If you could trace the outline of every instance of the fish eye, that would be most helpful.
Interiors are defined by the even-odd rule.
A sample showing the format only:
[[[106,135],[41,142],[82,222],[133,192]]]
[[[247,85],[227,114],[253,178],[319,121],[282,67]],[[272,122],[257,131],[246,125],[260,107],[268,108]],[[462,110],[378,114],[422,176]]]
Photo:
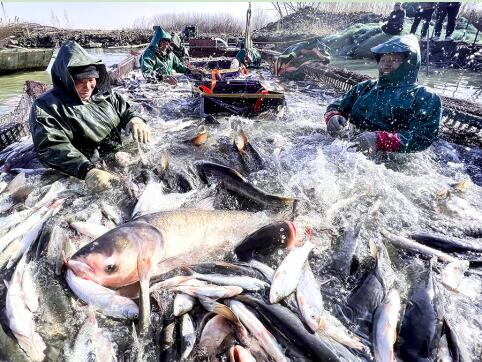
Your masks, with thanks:
[[[105,272],[110,274],[111,273],[115,272],[117,268],[116,268],[115,264],[107,264],[105,267]]]

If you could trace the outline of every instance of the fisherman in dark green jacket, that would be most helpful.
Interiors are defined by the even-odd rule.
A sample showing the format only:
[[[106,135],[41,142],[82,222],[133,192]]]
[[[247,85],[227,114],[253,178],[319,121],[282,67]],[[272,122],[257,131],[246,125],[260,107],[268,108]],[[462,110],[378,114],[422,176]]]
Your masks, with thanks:
[[[399,37],[395,37],[371,49],[378,63],[379,79],[361,82],[339,99],[328,106],[325,116],[328,133],[336,137],[347,132],[347,121],[363,132],[356,137],[354,141],[359,150],[372,152],[376,150],[398,152],[415,152],[424,150],[430,146],[437,136],[441,113],[441,101],[439,96],[427,87],[416,84],[421,61],[419,44],[414,34]]]
[[[182,63],[172,50],[171,45],[172,36],[170,34],[160,27],[156,27],[153,37],[150,44],[143,54],[141,61],[141,69],[145,79],[150,82],[165,81],[173,85],[177,84],[177,80],[172,75],[176,72],[186,74],[195,73],[199,73],[199,71],[195,69],[191,69]]]
[[[122,97],[111,90],[109,77],[105,66],[101,61],[90,57],[80,45],[73,41],[68,41],[60,48],[51,70],[53,88],[35,101],[32,107],[29,120],[34,145],[41,163],[67,174],[85,180],[88,187],[94,190],[101,190],[110,187],[110,182],[115,176],[97,167],[91,160],[96,148],[101,152],[111,151],[121,144],[121,129],[132,132],[134,139],[140,142],[148,142],[150,135],[149,128]]]
[[[241,64],[249,68],[259,68],[261,63],[261,55],[257,49],[253,47],[247,48],[243,48],[239,50],[236,56],[236,58],[239,62]]]

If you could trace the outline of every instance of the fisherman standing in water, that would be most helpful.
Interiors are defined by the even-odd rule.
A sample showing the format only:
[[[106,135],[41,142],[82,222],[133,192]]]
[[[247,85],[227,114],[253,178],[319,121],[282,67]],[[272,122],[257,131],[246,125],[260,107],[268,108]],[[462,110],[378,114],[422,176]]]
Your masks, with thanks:
[[[141,60],[141,68],[144,78],[149,82],[154,82],[165,81],[173,85],[177,84],[177,80],[172,75],[176,72],[186,74],[202,74],[202,72],[196,69],[192,69],[186,65],[176,56],[172,50],[171,45],[172,36],[170,34],[160,27],[155,27],[155,31],[150,44],[143,54]]]
[[[60,49],[51,70],[53,88],[35,101],[32,107],[29,120],[34,145],[41,163],[67,174],[85,180],[88,187],[96,191],[110,187],[110,182],[117,177],[97,167],[91,160],[96,148],[101,152],[111,151],[121,144],[120,130],[132,132],[133,138],[142,143],[149,142],[150,129],[122,97],[111,90],[109,76],[104,63],[89,56],[82,47],[73,41],[67,41]]]
[[[371,152],[378,151],[405,152],[415,152],[424,150],[430,146],[437,137],[438,129],[441,116],[441,101],[439,96],[427,87],[416,84],[421,61],[420,48],[415,35],[408,35],[394,38],[371,49],[378,64],[379,80],[370,80],[359,83],[344,95],[328,106],[324,117],[327,124],[328,133],[333,136],[341,136],[348,131],[348,122],[363,132],[354,139],[358,150]]]

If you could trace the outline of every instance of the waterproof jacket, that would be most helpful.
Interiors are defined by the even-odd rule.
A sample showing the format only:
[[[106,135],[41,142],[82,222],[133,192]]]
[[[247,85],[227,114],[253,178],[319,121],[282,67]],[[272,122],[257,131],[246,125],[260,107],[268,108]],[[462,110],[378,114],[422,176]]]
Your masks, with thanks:
[[[419,44],[415,36],[409,34],[408,36],[396,37],[371,49],[378,61],[383,53],[404,52],[409,54],[399,68],[385,76],[380,76],[378,80],[370,80],[359,83],[343,96],[328,106],[325,118],[328,122],[330,117],[336,114],[341,114],[357,127],[362,130],[377,131],[377,143],[378,149],[390,151],[407,152],[413,152],[423,150],[430,146],[437,136],[438,129],[441,116],[441,101],[439,96],[428,88],[417,84],[417,77],[421,61]]]
[[[146,80],[152,81],[161,80],[163,75],[172,75],[175,71],[179,73],[184,73],[189,72],[188,68],[184,66],[177,56],[170,50],[169,50],[164,54],[159,51],[158,45],[161,39],[172,39],[171,35],[160,27],[156,27],[153,37],[150,44],[143,54],[141,60],[141,69]]]
[[[90,57],[80,45],[73,41],[67,41],[60,49],[51,70],[53,88],[36,100],[32,107],[29,122],[35,148],[42,163],[69,175],[84,179],[88,170],[94,167],[90,160],[97,147],[101,150],[111,150],[121,143],[120,130],[124,128],[131,118],[137,115],[121,95],[111,91],[109,78],[105,66],[101,61]],[[69,72],[69,67],[95,65],[99,74],[96,88],[89,102],[83,102],[76,91],[74,81]]]
[[[260,67],[261,61],[261,55],[259,51],[255,48],[242,48],[244,49],[240,49],[236,56],[236,58],[239,62],[247,67],[256,68]],[[250,60],[248,63],[246,60],[246,54],[249,58]]]

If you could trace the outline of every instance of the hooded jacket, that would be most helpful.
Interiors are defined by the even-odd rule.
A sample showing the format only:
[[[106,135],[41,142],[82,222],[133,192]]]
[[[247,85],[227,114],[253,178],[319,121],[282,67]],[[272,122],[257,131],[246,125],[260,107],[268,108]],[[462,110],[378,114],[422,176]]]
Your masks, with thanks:
[[[105,65],[100,61],[89,56],[82,47],[73,41],[67,41],[60,49],[51,69],[53,88],[36,100],[32,106],[29,121],[33,142],[39,158],[42,163],[69,175],[84,179],[88,170],[94,167],[90,160],[96,148],[103,150],[110,150],[121,143],[120,130],[124,128],[132,117],[138,116],[126,101],[121,96],[110,89],[110,81]],[[96,87],[92,96],[88,102],[82,102],[75,88],[75,83],[69,72],[70,67],[88,66],[95,65],[99,74]]]
[[[156,27],[153,37],[148,47],[144,52],[141,59],[141,69],[146,80],[155,81],[162,78],[163,75],[172,75],[175,71],[181,73],[188,73],[189,69],[185,67],[176,55],[169,49],[166,54],[162,54],[158,49],[158,45],[161,39],[167,39],[171,41],[172,37],[170,34],[160,27]]]
[[[258,68],[260,67],[261,61],[262,60],[260,52],[255,48],[243,48],[238,51],[236,58],[239,62],[247,67]],[[248,63],[247,61],[246,63],[246,55],[249,59]]]
[[[327,122],[336,114],[342,115],[358,128],[368,131],[376,131],[377,137],[377,149],[386,151],[413,152],[424,150],[430,146],[437,136],[441,115],[441,101],[439,96],[429,88],[417,84],[417,78],[421,62],[420,48],[416,37],[412,35],[396,37],[371,49],[377,60],[385,53],[407,53],[407,57],[397,69],[385,76],[380,76],[378,80],[370,80],[359,83],[343,96],[328,106],[325,118]]]

